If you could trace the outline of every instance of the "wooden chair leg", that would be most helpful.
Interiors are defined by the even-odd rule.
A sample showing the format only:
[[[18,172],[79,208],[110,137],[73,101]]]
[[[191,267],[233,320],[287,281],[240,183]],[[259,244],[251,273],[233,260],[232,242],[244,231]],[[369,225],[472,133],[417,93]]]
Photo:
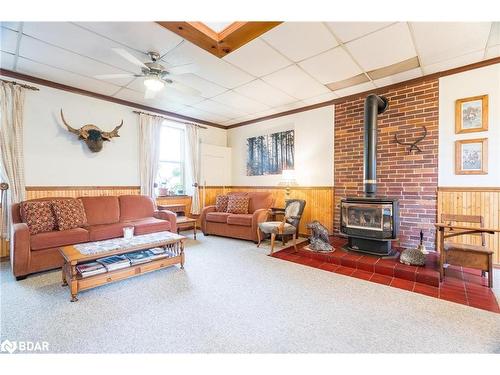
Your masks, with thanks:
[[[488,284],[489,288],[493,288],[493,263],[492,254],[489,254],[488,259]]]
[[[293,236],[293,244],[295,251],[296,252],[297,252],[296,239],[296,233],[294,233]]]
[[[270,255],[272,255],[274,250],[274,246],[276,234],[274,233],[272,233],[271,236],[271,250]]]
[[[257,232],[258,242],[257,247],[259,247],[261,243],[261,240],[260,229],[261,228],[257,227]]]

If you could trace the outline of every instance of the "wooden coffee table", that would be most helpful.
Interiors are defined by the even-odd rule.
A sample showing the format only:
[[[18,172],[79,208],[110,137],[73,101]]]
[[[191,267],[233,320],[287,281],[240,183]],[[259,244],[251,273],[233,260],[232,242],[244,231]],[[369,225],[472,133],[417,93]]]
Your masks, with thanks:
[[[64,259],[64,264],[62,268],[62,276],[63,286],[69,286],[71,298],[71,302],[78,301],[77,294],[81,291],[93,288],[98,286],[143,274],[176,264],[180,264],[180,268],[183,269],[185,260],[184,249],[184,242],[186,237],[170,232],[159,232],[139,236],[135,236],[130,240],[119,238],[67,246],[60,248],[60,252]],[[154,247],[165,247],[170,254],[169,257],[155,260],[140,264],[130,266],[126,268],[110,271],[87,277],[83,277],[77,273],[76,265],[94,261],[98,259],[114,255],[121,255],[137,251],[149,249]]]
[[[182,229],[190,228],[192,226],[193,228],[193,232],[194,238],[196,241],[197,225],[197,219],[196,219],[183,216],[181,217],[177,217],[177,234]]]

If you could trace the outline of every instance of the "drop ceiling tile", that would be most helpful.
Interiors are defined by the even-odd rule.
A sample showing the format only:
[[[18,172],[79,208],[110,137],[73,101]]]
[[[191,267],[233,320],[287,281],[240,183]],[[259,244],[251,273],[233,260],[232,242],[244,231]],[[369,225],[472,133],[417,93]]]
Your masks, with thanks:
[[[211,99],[215,101],[233,108],[236,108],[248,114],[269,109],[269,106],[246,97],[236,92],[232,91],[228,91]]]
[[[500,45],[500,22],[492,22],[492,24],[487,46],[489,47],[493,46]]]
[[[21,73],[60,83],[72,86],[86,90],[106,95],[111,95],[119,89],[119,87],[96,79],[86,77],[70,72],[46,65],[20,57],[19,57],[16,71]]]
[[[20,26],[21,22],[10,22],[2,21],[1,23],[0,21],[0,26],[14,31],[18,31]]]
[[[113,40],[128,47],[142,52],[155,51],[163,55],[178,45],[183,39],[176,34],[161,26],[155,22],[79,22],[77,25],[105,37]]]
[[[180,103],[176,102],[166,99],[160,95],[158,95],[154,98],[144,99],[144,93],[133,90],[126,88],[122,88],[119,92],[114,95],[114,97],[132,102],[167,111],[176,113],[180,113],[188,107]]]
[[[336,94],[340,97],[348,96],[351,95],[362,92],[371,90],[376,88],[374,84],[372,82],[368,82],[362,84],[353,86],[343,89],[335,91]]]
[[[277,88],[298,99],[305,99],[325,93],[330,92],[329,89],[312,78],[298,67],[293,65],[271,74],[262,78],[264,81]]]
[[[360,74],[362,71],[356,64],[346,51],[342,47],[338,47],[303,61],[299,64],[303,69],[323,84],[340,81]]]
[[[348,43],[345,45],[356,61],[362,66],[365,71],[372,70],[387,66],[417,56],[416,50],[415,50],[407,23],[398,23]]]
[[[326,24],[343,43],[345,43],[363,36],[381,29],[388,26],[394,22],[327,22]]]
[[[200,48],[185,40],[181,45],[164,56],[162,60],[171,66],[177,66],[191,63],[197,65],[196,75],[225,88],[230,89],[241,85],[254,79],[254,77],[238,68]]]
[[[306,103],[302,101],[296,101],[296,102],[285,104],[285,105],[273,108],[274,112],[275,113],[279,113],[284,112],[295,109],[305,107],[306,105]]]
[[[319,22],[285,22],[272,29],[261,36],[263,39],[291,60],[297,62],[310,57],[337,46],[338,44],[336,40],[323,23]]]
[[[6,52],[13,54],[15,54],[17,45],[18,33],[9,29],[4,28],[0,28],[0,47],[1,51]]]
[[[422,66],[429,65],[454,58],[459,56],[485,48],[491,28],[491,22],[411,22],[416,44]]]
[[[10,70],[14,69],[13,68],[14,63],[15,55],[9,53],[3,52],[1,52],[0,55],[0,68]]]
[[[423,75],[421,68],[415,68],[410,70],[392,75],[387,77],[381,78],[373,81],[376,86],[379,87],[387,86],[393,84],[420,77]]]
[[[89,77],[99,74],[128,73],[110,66],[51,45],[45,43],[33,38],[24,35],[21,40],[19,55],[29,59],[35,61],[61,69]],[[130,78],[121,78],[102,82],[109,82],[110,84],[123,85],[130,83]]]
[[[141,61],[148,61],[149,57],[146,54],[138,53],[112,41],[80,27],[78,25],[67,22],[25,22],[23,28],[23,33],[27,35],[53,45],[93,59],[108,65],[117,71],[114,73],[121,73],[125,71],[132,73],[140,73],[140,68],[133,64],[116,53],[111,49],[116,48],[124,48]],[[99,71],[95,71],[90,75],[107,74]]]
[[[430,74],[470,64],[483,60],[484,54],[484,50],[479,50],[477,51],[460,56],[433,64],[429,65],[423,67],[424,74]]]
[[[254,40],[237,49],[237,50],[225,56],[224,59],[241,69],[257,77],[269,74],[287,66],[291,64],[291,62],[267,44],[260,39],[254,39]]]
[[[227,106],[215,101],[211,99],[207,99],[203,101],[194,105],[194,107],[216,114],[230,118],[235,118],[247,115],[246,113],[238,109]]]
[[[212,113],[193,107],[186,107],[181,114],[187,116],[189,116],[195,118],[217,123],[221,123],[229,120],[229,118],[227,117]]]
[[[500,45],[496,45],[498,46],[494,46],[487,49],[485,56],[486,59],[494,58],[500,56]]]
[[[282,105],[296,101],[296,99],[271,86],[263,81],[258,79],[243,85],[233,90],[259,102],[267,104],[272,107]]]
[[[311,105],[328,101],[338,98],[337,94],[333,92],[328,93],[324,94],[318,96],[302,100],[307,105]]]
[[[218,95],[226,91],[226,89],[216,84],[206,80],[192,73],[176,75],[171,78],[182,83],[187,86],[195,89],[200,91],[200,95],[206,98],[210,98],[214,96]]]

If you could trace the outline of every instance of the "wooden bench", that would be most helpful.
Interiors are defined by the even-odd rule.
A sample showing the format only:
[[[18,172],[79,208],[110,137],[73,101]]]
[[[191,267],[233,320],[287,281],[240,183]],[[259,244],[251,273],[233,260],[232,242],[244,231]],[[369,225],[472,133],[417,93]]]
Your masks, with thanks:
[[[445,273],[445,265],[449,264],[459,266],[481,270],[483,275],[488,271],[488,284],[491,289],[493,285],[493,250],[486,247],[485,234],[493,234],[500,231],[496,229],[484,228],[482,216],[442,214],[442,223],[435,224],[438,230],[440,259],[439,265],[440,279],[443,280]],[[476,245],[460,243],[450,242],[445,241],[445,239],[465,235],[477,235],[481,236],[481,245]],[[466,226],[453,224],[455,223],[468,223],[479,224],[479,227]]]

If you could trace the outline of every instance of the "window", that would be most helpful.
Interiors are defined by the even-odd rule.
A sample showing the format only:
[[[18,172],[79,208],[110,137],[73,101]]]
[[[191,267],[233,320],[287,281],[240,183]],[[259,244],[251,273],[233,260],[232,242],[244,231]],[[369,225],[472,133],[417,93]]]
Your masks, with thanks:
[[[160,150],[158,174],[157,179],[157,183],[159,190],[157,195],[176,195],[185,194],[185,132],[183,128],[180,128],[167,122],[166,121],[160,132]]]

